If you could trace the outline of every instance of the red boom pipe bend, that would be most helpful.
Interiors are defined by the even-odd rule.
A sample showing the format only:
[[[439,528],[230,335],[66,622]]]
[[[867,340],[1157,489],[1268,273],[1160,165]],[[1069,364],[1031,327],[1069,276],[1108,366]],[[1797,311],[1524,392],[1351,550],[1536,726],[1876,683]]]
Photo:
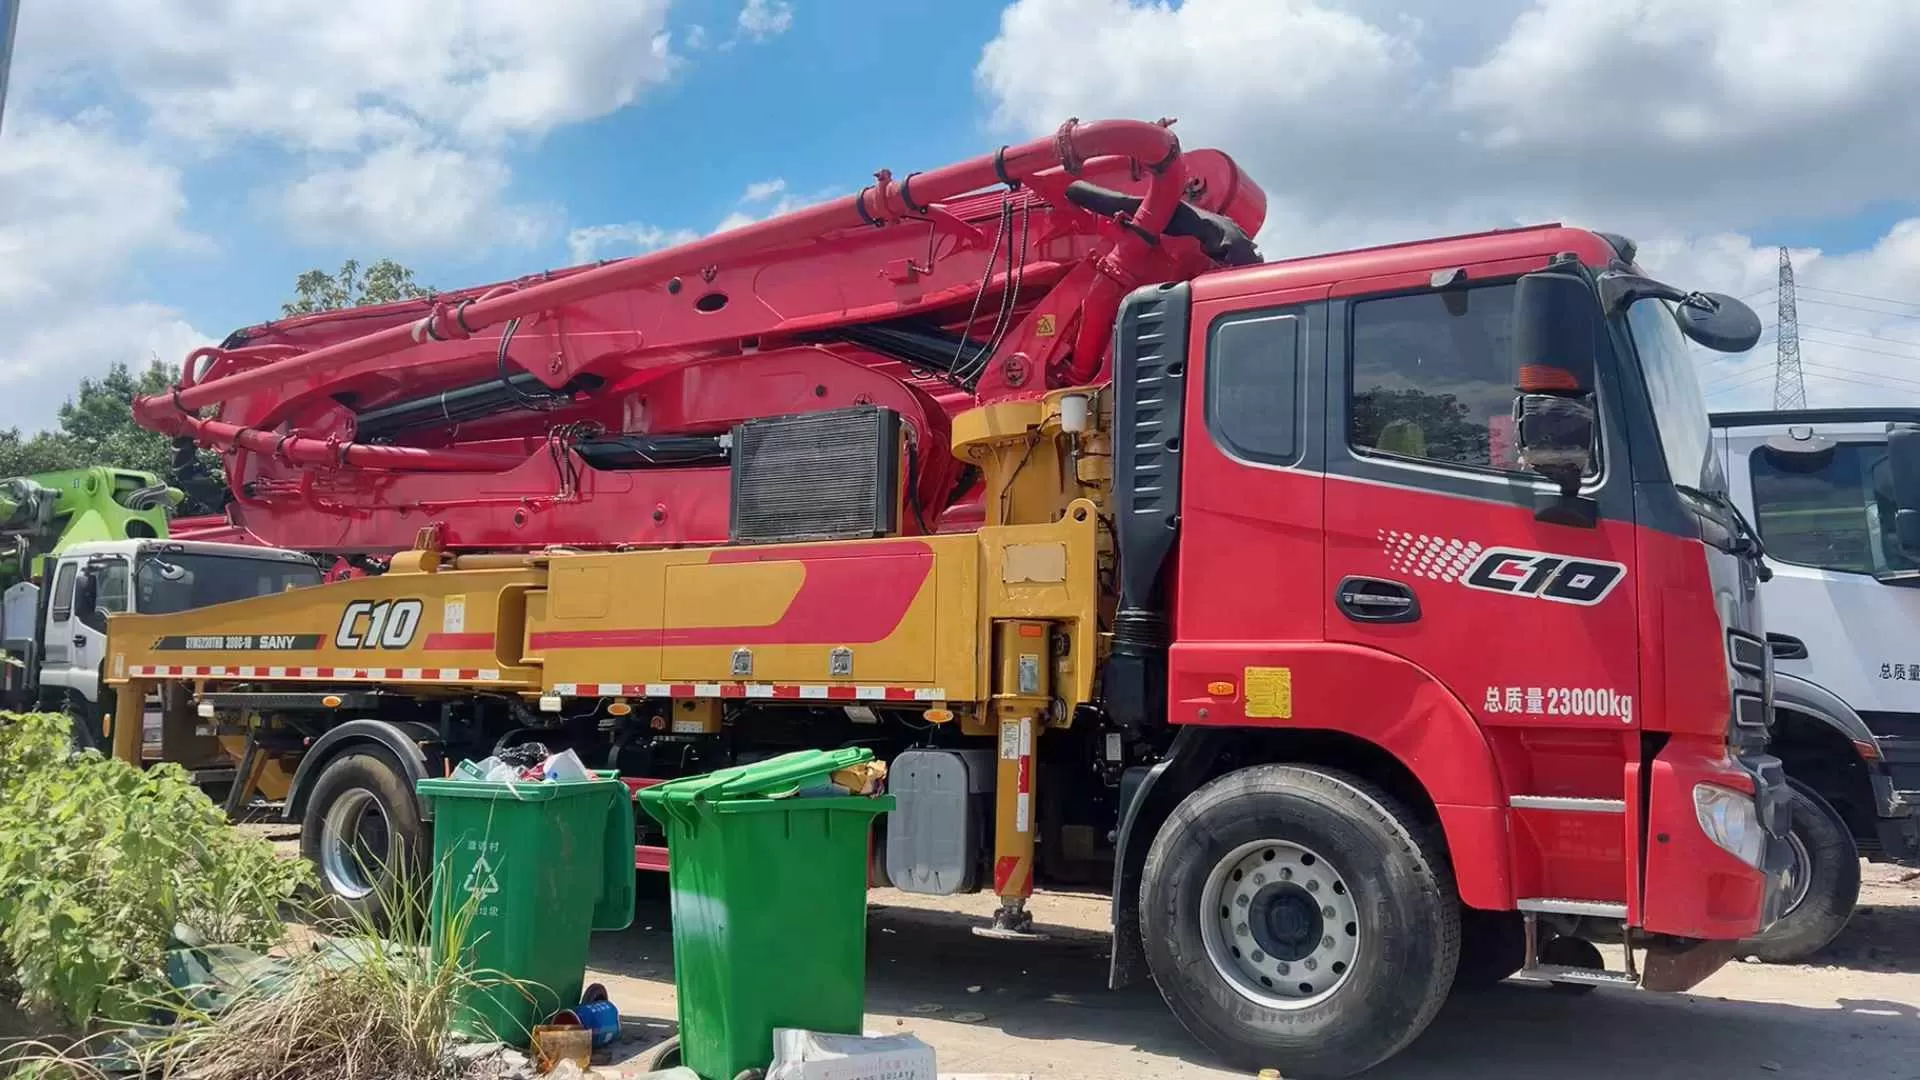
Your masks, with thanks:
[[[900,216],[893,208],[905,206],[900,183],[887,177],[857,194],[651,254],[643,255],[457,306],[440,303],[424,318],[210,381],[195,381],[171,394],[136,398],[133,409],[144,426],[166,433],[231,444],[242,429],[201,420],[191,413],[247,392],[263,390],[322,367],[345,365],[385,356],[430,339],[465,339],[477,330],[615,290],[691,272],[781,244],[811,239],[821,234]],[[911,177],[912,202],[922,205],[944,201],[992,186],[1004,177],[1017,181],[1065,164],[1074,165],[1097,156],[1125,156],[1148,169],[1148,186],[1136,222],[1145,232],[1158,233],[1181,198],[1184,175],[1177,139],[1166,126],[1141,121],[1111,120],[1082,125],[1069,121],[1058,134]],[[1129,235],[1107,259],[1121,272],[1149,242]],[[447,451],[410,451],[409,468],[454,468],[425,463],[450,460]],[[278,436],[251,432],[266,441],[249,447],[271,453]],[[340,447],[332,446],[323,460],[339,460]],[[363,456],[349,450],[344,459],[356,463]],[[391,450],[355,445],[356,450]]]

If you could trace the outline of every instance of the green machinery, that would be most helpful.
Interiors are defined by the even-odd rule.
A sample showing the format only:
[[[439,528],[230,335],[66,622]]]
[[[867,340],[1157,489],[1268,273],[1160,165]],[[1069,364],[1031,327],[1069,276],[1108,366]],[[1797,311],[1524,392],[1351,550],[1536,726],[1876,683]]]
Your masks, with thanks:
[[[185,499],[182,491],[166,484],[152,473],[101,466],[94,466],[0,479],[0,537],[12,541],[13,549],[3,565],[21,578],[39,580],[45,558],[77,543],[105,540],[160,538],[168,535],[169,514]]]

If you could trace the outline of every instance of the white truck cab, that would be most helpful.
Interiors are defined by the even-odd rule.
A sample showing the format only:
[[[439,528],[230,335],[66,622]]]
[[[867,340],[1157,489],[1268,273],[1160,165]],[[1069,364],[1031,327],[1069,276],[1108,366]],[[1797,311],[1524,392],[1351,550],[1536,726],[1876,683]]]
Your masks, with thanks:
[[[47,559],[41,583],[21,582],[8,589],[0,609],[0,640],[4,640],[8,662],[23,678],[9,681],[11,707],[65,708],[97,731],[108,613],[169,613],[321,583],[321,570],[310,556],[287,550],[235,544],[148,538],[79,543]]]
[[[1859,857],[1920,866],[1920,520],[1903,521],[1892,492],[1899,470],[1913,470],[1910,452],[1889,452],[1889,437],[1920,448],[1920,409],[1874,408],[1714,414],[1715,440],[1733,499],[1751,519],[1765,549],[1765,565],[1773,572],[1761,590],[1763,617],[1776,668],[1773,747],[1803,799],[1794,810],[1795,881],[1788,914],[1754,945],[1764,959],[1793,962],[1817,950],[1838,934],[1858,897]]]

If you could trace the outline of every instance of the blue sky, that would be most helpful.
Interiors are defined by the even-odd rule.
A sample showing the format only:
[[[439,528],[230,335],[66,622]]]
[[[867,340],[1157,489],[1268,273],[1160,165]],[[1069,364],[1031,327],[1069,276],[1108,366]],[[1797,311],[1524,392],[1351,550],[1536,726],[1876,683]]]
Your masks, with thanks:
[[[1640,238],[1650,267],[1684,284],[1723,289],[1769,307],[1778,243],[1795,248],[1813,403],[1836,405],[1920,395],[1920,74],[1920,5],[1901,0],[1835,5],[1798,0],[1483,0],[1470,6],[1422,0],[905,0],[876,5],[840,0],[336,0],[323,6],[280,0],[26,0],[0,148],[0,426],[41,427],[80,375],[186,349],[277,313],[299,271],[391,255],[440,288],[501,279],[590,257],[616,257],[859,186],[875,168],[924,169],[1051,129],[1067,116],[1178,116],[1184,141],[1234,153],[1271,196],[1262,249],[1276,256],[1554,218],[1616,229]],[[1702,365],[1715,407],[1766,404],[1771,349]]]

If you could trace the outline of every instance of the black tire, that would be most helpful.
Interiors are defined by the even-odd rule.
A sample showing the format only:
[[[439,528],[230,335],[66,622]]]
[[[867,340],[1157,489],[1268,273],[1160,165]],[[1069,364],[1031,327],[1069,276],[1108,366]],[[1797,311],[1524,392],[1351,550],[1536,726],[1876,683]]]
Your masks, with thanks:
[[[100,714],[97,708],[76,693],[69,693],[63,701],[61,711],[69,721],[71,749],[76,753],[93,749],[105,754],[111,754],[111,744],[106,744],[100,729]]]
[[[1425,1029],[1445,999],[1454,979],[1460,944],[1460,909],[1448,865],[1435,838],[1387,793],[1356,777],[1309,767],[1268,765],[1241,769],[1204,785],[1181,803],[1158,832],[1147,856],[1141,889],[1141,930],[1150,970],[1168,1005],[1189,1033],[1226,1061],[1249,1072],[1271,1067],[1292,1078],[1343,1078],[1370,1068],[1401,1050]],[[1301,931],[1284,892],[1301,888],[1287,861],[1315,865],[1301,852],[1338,854],[1317,863],[1336,883],[1316,894],[1352,897],[1341,926],[1319,922],[1324,910],[1304,912],[1310,923]],[[1312,993],[1279,958],[1281,945],[1334,941],[1353,958],[1336,980]],[[1255,987],[1234,942],[1251,941],[1247,962],[1272,962],[1283,983],[1270,996]],[[1269,884],[1263,871],[1228,870],[1257,860],[1273,860],[1287,871]],[[1235,906],[1251,914],[1227,937]],[[1220,963],[1209,954],[1208,935],[1219,943]],[[1207,894],[1218,887],[1219,917]]]
[[[1456,990],[1477,991],[1494,987],[1521,970],[1525,962],[1525,929],[1522,915],[1515,911],[1489,911],[1462,906],[1461,912],[1461,946],[1454,986]]]
[[[368,748],[348,751],[325,765],[308,796],[302,818],[301,853],[314,867],[322,892],[322,914],[345,921],[384,929],[422,913],[426,881],[420,870],[428,864],[428,839],[417,799],[404,769],[385,752]],[[337,812],[341,817],[330,824],[329,816]]]
[[[1791,837],[1797,848],[1795,875],[1810,873],[1807,867],[1800,865],[1799,855],[1803,850],[1812,866],[1806,892],[1772,927],[1742,944],[1747,953],[1769,963],[1800,963],[1828,945],[1846,926],[1857,902],[1861,883],[1860,856],[1848,826],[1827,801],[1797,780],[1789,779],[1791,790]]]

